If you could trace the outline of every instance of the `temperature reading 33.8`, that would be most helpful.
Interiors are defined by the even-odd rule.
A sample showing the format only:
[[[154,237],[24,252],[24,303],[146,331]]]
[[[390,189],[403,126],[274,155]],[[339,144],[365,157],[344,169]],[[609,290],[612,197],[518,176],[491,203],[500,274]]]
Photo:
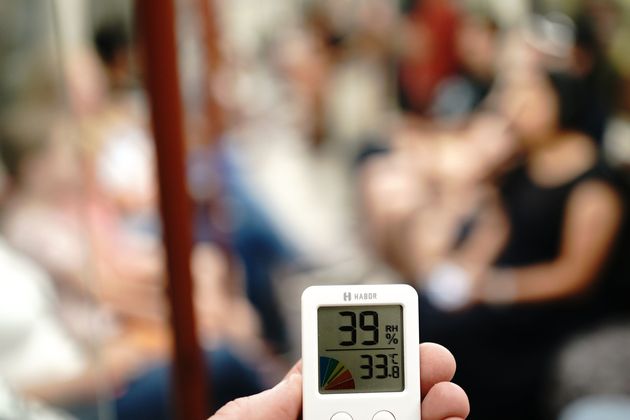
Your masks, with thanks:
[[[340,393],[401,392],[404,388],[403,327],[402,307],[398,305],[364,305],[362,306],[322,306],[318,310],[319,392],[323,394]]]

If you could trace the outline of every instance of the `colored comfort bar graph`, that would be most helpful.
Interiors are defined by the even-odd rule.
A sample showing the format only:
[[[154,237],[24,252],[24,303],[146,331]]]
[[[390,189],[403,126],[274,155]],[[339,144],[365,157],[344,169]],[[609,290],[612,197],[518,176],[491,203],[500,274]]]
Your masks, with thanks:
[[[334,358],[324,357],[320,357],[320,387],[326,391],[339,390],[351,390],[355,389],[355,383],[352,374],[344,365]]]

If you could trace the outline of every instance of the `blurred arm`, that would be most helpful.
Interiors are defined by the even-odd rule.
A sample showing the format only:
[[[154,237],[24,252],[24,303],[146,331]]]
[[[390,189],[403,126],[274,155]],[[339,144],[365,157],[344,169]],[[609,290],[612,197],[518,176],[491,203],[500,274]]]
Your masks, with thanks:
[[[613,244],[622,219],[622,204],[619,196],[611,187],[599,182],[589,182],[577,188],[570,196],[566,213],[560,254],[557,259],[548,263],[534,265],[524,268],[500,270],[495,270],[484,283],[484,290],[488,292],[481,299],[489,303],[505,303],[506,296],[491,291],[504,289],[507,280],[512,280],[514,287],[507,299],[512,302],[531,302],[558,299],[576,295],[587,289],[595,280],[604,263]]]
[[[53,405],[62,405],[96,401],[103,396],[103,393],[117,393],[124,387],[126,383],[146,366],[155,360],[152,356],[141,352],[129,345],[122,343],[117,343],[105,347],[91,362],[81,374],[64,380],[45,381],[40,384],[27,386],[17,390],[23,396],[36,400],[44,401]]]
[[[478,278],[488,269],[504,246],[507,240],[509,232],[509,224],[500,203],[497,193],[493,190],[490,194],[478,220],[469,237],[458,250],[452,256],[453,260],[467,270],[473,279]]]

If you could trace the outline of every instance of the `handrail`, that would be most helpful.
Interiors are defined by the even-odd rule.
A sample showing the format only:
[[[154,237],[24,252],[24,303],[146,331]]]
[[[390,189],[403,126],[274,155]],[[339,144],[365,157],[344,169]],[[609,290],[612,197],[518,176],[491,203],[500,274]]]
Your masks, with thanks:
[[[206,371],[198,338],[193,301],[193,286],[190,264],[192,241],[191,203],[186,189],[185,152],[183,112],[178,73],[175,28],[175,14],[173,0],[139,0],[137,6],[144,66],[144,73],[151,111],[151,122],[156,148],[158,177],[160,196],[160,208],[163,224],[163,240],[165,245],[168,280],[166,289],[170,310],[170,318],[173,336],[173,388],[177,418],[184,420],[198,420],[207,417],[206,386]]]

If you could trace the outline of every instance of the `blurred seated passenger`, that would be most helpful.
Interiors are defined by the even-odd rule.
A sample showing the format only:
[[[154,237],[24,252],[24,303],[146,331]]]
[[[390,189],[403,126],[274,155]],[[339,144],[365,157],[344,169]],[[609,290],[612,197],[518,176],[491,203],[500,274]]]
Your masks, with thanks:
[[[411,9],[405,20],[405,34],[403,52],[398,70],[399,99],[402,109],[411,113],[420,114],[426,113],[434,97],[436,89],[440,82],[455,73],[457,64],[455,48],[456,31],[459,24],[459,12],[453,1],[433,0],[414,0]]]
[[[116,396],[112,402],[118,419],[136,419],[141,418],[172,419],[169,366],[160,358],[141,352],[133,343],[118,341],[103,343],[96,349],[89,347],[97,343],[79,343],[64,326],[58,316],[58,301],[52,284],[48,276],[28,259],[14,251],[0,237],[0,313],[0,375],[12,389],[27,397],[64,407],[81,418],[88,418],[96,413],[97,400],[110,392]],[[234,398],[260,391],[261,386],[253,370],[224,348],[206,353],[206,361],[212,379],[217,386],[211,398],[217,408]]]
[[[162,250],[130,239],[117,213],[99,190],[83,178],[64,119],[45,105],[17,108],[5,114],[0,125],[0,155],[7,169],[10,189],[3,207],[2,231],[9,243],[48,271],[55,283],[27,259],[7,250],[11,257],[2,269],[13,270],[2,275],[4,287],[1,295],[19,309],[16,316],[3,317],[2,336],[0,363],[2,376],[10,378],[10,386],[22,394],[63,406],[82,418],[95,408],[96,399],[104,386],[113,387],[118,418],[170,418],[169,369],[170,338],[163,295]],[[197,288],[196,302],[202,336],[209,349],[205,354],[213,384],[220,384],[209,398],[218,407],[236,396],[256,392],[262,388],[257,373],[229,349],[217,346],[225,342],[238,344],[255,353],[257,324],[247,302],[227,290],[224,265],[218,252],[210,247],[195,248],[192,262]],[[42,374],[42,368],[54,370],[49,374]]]
[[[134,52],[133,42],[123,21],[111,20],[99,25],[94,36],[94,44],[102,65],[99,69],[103,76],[102,87],[93,89],[103,91],[97,105],[82,113],[81,124],[82,134],[85,139],[86,156],[93,169],[94,181],[121,214],[128,229],[146,240],[159,240],[159,224],[157,212],[157,199],[154,150],[149,128],[147,108],[133,64]]]
[[[435,118],[450,121],[459,121],[468,117],[470,113],[479,107],[490,92],[495,77],[497,45],[499,41],[499,29],[496,23],[488,17],[479,14],[469,13],[463,17],[456,35],[456,51],[460,68],[457,74],[446,79],[439,84],[430,111]]]
[[[2,124],[2,156],[10,179],[9,193],[3,207],[2,230],[11,244],[40,263],[55,279],[62,297],[69,324],[77,327],[76,333],[89,335],[93,333],[88,325],[75,325],[86,321],[83,315],[94,314],[90,305],[85,305],[86,297],[99,300],[115,313],[132,316],[142,316],[149,319],[158,319],[162,316],[160,290],[161,259],[157,245],[139,241],[122,227],[120,216],[107,197],[96,188],[96,184],[88,182],[75,154],[75,139],[66,120],[45,105],[25,106],[6,112]],[[92,261],[86,246],[94,250],[94,274],[103,282],[97,298],[93,290],[85,281],[86,270]]]
[[[157,209],[157,197],[154,149],[148,125],[147,108],[134,65],[135,51],[134,40],[122,19],[110,19],[98,25],[93,38],[94,46],[102,64],[106,89],[99,103],[87,112],[82,113],[81,133],[85,139],[85,167],[89,180],[94,183],[91,187],[101,195],[118,221],[119,228],[113,230],[121,232],[128,242],[139,248],[130,251],[136,255],[136,260],[143,261],[148,276],[157,278],[152,271],[156,269],[156,260],[161,258],[159,249],[160,231]],[[196,277],[198,310],[200,314],[200,322],[206,333],[216,339],[229,338],[237,342],[244,341],[250,348],[252,339],[258,336],[258,326],[257,317],[243,295],[242,288],[228,283],[238,282],[238,276],[231,273],[226,259],[213,244],[196,246],[193,258]],[[233,322],[224,322],[230,318]],[[122,247],[116,243],[115,248]]]
[[[420,320],[424,340],[437,341],[451,348],[460,362],[457,379],[469,392],[474,403],[471,419],[502,419],[515,407],[523,408],[510,419],[544,419],[544,396],[549,364],[553,353],[567,336],[620,310],[623,303],[614,300],[614,274],[612,261],[623,218],[622,196],[614,178],[600,162],[595,145],[588,137],[575,130],[576,124],[572,110],[573,79],[563,75],[547,75],[542,72],[522,72],[506,79],[499,104],[521,144],[524,160],[501,179],[496,200],[480,214],[470,235],[445,263],[437,265],[426,281]]]

